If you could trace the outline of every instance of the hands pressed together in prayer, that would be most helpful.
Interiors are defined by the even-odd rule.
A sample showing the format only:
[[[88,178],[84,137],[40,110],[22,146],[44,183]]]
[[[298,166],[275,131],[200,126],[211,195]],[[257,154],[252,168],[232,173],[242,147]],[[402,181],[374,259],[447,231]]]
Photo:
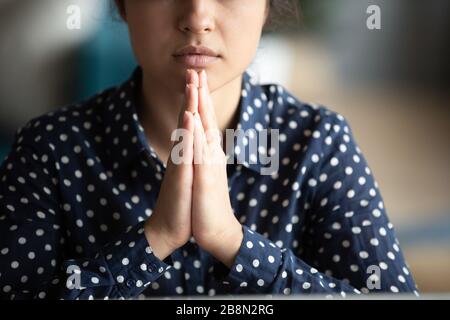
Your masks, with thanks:
[[[186,102],[180,113],[178,127],[183,132],[181,141],[175,141],[172,147],[157,202],[152,214],[145,224],[145,234],[154,253],[159,259],[164,259],[175,250],[185,244],[192,236],[198,245],[228,267],[232,266],[243,238],[242,226],[233,213],[228,191],[228,183],[226,167],[226,156],[221,145],[220,131],[217,125],[216,116],[207,81],[207,75],[205,69],[198,73],[189,68],[186,72]],[[183,160],[178,161],[177,157]]]

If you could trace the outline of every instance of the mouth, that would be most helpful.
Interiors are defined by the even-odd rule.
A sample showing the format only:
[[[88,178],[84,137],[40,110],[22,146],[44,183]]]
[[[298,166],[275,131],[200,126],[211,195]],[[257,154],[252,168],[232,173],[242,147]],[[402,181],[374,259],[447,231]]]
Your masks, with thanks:
[[[201,46],[194,46],[190,45],[183,48],[179,50],[173,55],[176,61],[182,64],[186,67],[195,68],[205,68],[216,62],[221,58],[220,55],[213,50],[207,47]]]
[[[175,56],[175,60],[180,63],[187,67],[194,68],[205,68],[209,66],[221,58],[212,56],[193,54],[186,54],[188,55]]]

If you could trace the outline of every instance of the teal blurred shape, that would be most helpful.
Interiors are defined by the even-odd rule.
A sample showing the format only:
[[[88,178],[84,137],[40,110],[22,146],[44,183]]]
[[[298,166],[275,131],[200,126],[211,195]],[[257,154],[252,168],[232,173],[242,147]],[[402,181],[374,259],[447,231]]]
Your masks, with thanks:
[[[134,56],[129,37],[127,25],[118,18],[109,8],[109,0],[104,0],[103,7],[98,17],[98,29],[84,42],[77,48],[73,54],[73,66],[70,77],[71,87],[67,94],[70,96],[66,98],[72,103],[81,102],[101,91],[110,87],[119,85],[129,78],[137,63]],[[8,135],[5,135],[0,141],[0,166],[11,149],[12,139],[7,139]]]
[[[79,48],[79,52],[76,59],[77,68],[75,74],[74,101],[81,101],[107,88],[118,85],[127,79],[137,64],[130,42],[127,25],[112,14],[110,10],[104,9],[102,18],[99,18],[99,26],[97,32]]]

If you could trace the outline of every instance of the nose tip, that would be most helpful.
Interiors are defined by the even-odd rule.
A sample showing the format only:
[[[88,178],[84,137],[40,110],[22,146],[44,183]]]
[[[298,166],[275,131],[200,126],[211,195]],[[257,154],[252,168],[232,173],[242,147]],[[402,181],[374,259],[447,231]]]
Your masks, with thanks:
[[[187,26],[185,28],[184,26],[184,31],[187,32],[200,33],[204,33],[212,31],[210,27],[205,27],[197,29],[200,31],[195,31],[198,30]]]
[[[188,1],[184,2],[185,5],[182,9],[182,13],[181,17],[179,21],[179,29],[185,32],[196,33],[201,34],[208,33],[214,30],[214,18],[212,13],[216,11],[208,5],[203,1],[199,0],[197,1],[192,1],[191,3]]]

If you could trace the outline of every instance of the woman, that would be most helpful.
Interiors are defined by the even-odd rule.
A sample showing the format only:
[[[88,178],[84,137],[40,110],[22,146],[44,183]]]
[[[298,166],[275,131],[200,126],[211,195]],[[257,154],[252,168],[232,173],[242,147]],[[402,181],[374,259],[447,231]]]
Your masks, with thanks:
[[[139,64],[130,79],[119,87],[109,89],[85,102],[35,118],[17,132],[13,149],[1,167],[0,207],[1,295],[6,299],[49,298],[72,299],[119,299],[163,295],[226,294],[230,293],[347,295],[374,292],[418,292],[404,260],[376,183],[345,119],[324,107],[301,102],[279,84],[257,85],[246,71],[256,51],[262,30],[272,13],[284,1],[219,1],[213,0],[161,1],[124,0],[116,2],[122,18],[128,25],[135,54]],[[246,134],[224,135],[225,129],[235,129]]]

